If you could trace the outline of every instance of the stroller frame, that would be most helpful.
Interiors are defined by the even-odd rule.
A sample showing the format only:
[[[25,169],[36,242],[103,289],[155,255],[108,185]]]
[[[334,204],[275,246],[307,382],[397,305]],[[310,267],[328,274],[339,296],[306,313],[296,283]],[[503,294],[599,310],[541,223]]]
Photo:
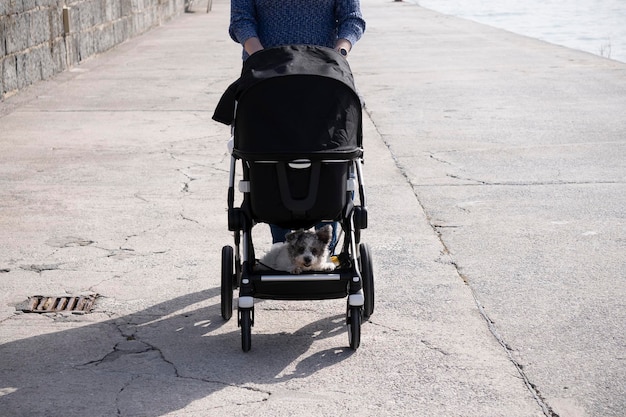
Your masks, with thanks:
[[[346,322],[350,347],[355,350],[360,346],[362,321],[370,317],[374,309],[374,277],[369,245],[360,242],[361,230],[367,228],[367,212],[363,178],[363,153],[361,143],[361,129],[360,100],[354,91],[350,72],[345,59],[329,48],[297,45],[269,49],[253,55],[246,63],[244,70],[252,68],[251,74],[259,74],[259,68],[271,73],[242,87],[243,77],[229,89],[237,89],[233,120],[217,120],[230,123],[234,146],[231,157],[227,200],[228,208],[228,229],[234,233],[234,247],[228,244],[222,248],[221,267],[221,316],[228,321],[233,315],[233,292],[238,288],[237,311],[237,322],[241,330],[242,351],[246,352],[251,349],[252,328],[255,321],[254,299],[299,300],[317,300],[346,298]],[[290,148],[291,143],[271,145],[269,150],[262,149],[248,136],[257,134],[256,129],[252,132],[238,121],[241,104],[246,101],[245,92],[267,79],[300,83],[301,76],[306,84],[311,77],[317,82],[327,83],[330,77],[333,91],[345,91],[352,101],[358,100],[358,123],[352,123],[351,118],[354,114],[348,116],[348,136],[354,136],[349,146],[337,145],[329,151],[327,142],[311,152]],[[259,223],[271,223],[292,229],[309,228],[322,221],[335,221],[340,223],[344,235],[336,258],[339,264],[334,271],[313,271],[296,274],[259,268],[252,239],[252,228]],[[333,67],[333,61],[335,67],[339,66],[348,80],[347,86],[336,84],[335,75],[322,74],[321,79],[315,63],[325,72],[328,66]],[[235,207],[235,186],[239,161],[242,169],[238,188],[243,195],[241,206]],[[337,134],[344,138],[346,133],[332,125],[330,132],[340,131],[331,139],[336,142]],[[296,66],[290,77],[284,77],[284,66]],[[339,99],[339,106],[343,106],[343,99]],[[263,140],[268,135],[261,133]]]

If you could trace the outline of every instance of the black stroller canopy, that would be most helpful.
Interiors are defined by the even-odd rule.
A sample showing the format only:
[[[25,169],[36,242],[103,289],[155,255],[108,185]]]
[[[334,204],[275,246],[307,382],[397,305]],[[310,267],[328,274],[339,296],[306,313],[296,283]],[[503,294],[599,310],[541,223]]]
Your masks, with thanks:
[[[251,160],[276,159],[284,160],[299,157],[304,153],[312,159],[351,159],[362,154],[362,120],[360,99],[355,91],[353,76],[346,60],[334,50],[324,47],[301,45],[292,45],[263,50],[254,54],[245,62],[241,78],[231,85],[220,101],[213,118],[225,124],[234,123],[235,139],[235,156]]]
[[[293,75],[305,75],[320,76],[334,79],[343,83],[355,92],[354,82],[351,70],[346,59],[330,48],[307,45],[291,45],[262,50],[251,56],[244,63],[242,78],[246,84],[252,84],[256,81],[277,77]]]

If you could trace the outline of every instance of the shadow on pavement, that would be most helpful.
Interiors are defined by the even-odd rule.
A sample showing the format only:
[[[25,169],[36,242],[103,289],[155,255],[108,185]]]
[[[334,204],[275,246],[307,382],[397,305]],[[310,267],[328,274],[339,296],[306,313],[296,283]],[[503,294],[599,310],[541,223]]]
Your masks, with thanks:
[[[224,332],[219,303],[207,306],[207,300],[219,295],[219,287],[179,297],[135,313],[101,322],[82,325],[83,317],[58,316],[43,320],[46,334],[26,338],[0,346],[0,414],[9,416],[38,415],[90,416],[135,415],[162,415],[182,409],[193,412],[193,402],[211,396],[210,407],[221,408],[236,400],[237,404],[253,403],[267,400],[271,393],[263,387],[297,378],[304,378],[350,357],[352,350],[342,347],[316,352],[302,359],[314,341],[345,332],[344,315],[339,315],[310,323],[291,334],[253,334],[253,350],[247,353],[240,351],[240,331],[233,322],[227,322],[234,331]],[[28,314],[9,319],[4,325],[20,326],[19,320],[30,319]],[[199,411],[207,409],[207,400]]]

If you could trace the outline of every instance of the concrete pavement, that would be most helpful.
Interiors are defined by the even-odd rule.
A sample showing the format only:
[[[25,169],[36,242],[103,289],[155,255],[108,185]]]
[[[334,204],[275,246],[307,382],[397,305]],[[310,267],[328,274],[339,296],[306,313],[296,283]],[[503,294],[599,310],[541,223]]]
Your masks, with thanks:
[[[622,416],[626,408],[625,259],[626,65],[428,11],[408,2],[362,1],[369,30],[350,56],[358,87],[365,100],[365,170],[371,222],[362,239],[372,247],[376,282],[376,312],[363,327],[362,346],[351,353],[343,321],[345,302],[258,302],[251,352],[242,354],[236,321],[222,322],[219,310],[220,248],[232,242],[225,219],[229,128],[209,120],[220,94],[240,71],[239,48],[227,36],[229,3],[215,0],[210,14],[200,8],[0,104],[0,325],[0,416],[162,416],[281,415]],[[67,295],[100,293],[95,312],[83,315],[42,315],[15,313],[15,306],[33,295]],[[261,248],[269,243],[266,226],[255,228],[255,242]]]

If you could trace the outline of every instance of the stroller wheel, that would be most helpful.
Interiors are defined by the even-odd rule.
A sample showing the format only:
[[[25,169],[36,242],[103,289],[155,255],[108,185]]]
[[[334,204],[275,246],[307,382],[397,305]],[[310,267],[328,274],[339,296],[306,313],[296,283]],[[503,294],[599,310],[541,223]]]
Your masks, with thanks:
[[[225,246],[222,248],[221,281],[221,314],[224,320],[228,320],[232,317],[233,303],[233,258],[233,248],[230,246]]]
[[[242,350],[247,353],[251,348],[251,339],[252,315],[252,309],[244,308],[246,309],[239,309],[239,323],[241,328],[242,346]]]
[[[363,316],[367,321],[374,311],[375,300],[374,293],[374,281],[372,261],[370,254],[369,247],[366,243],[359,244],[359,266],[361,274],[365,301],[363,309]]]
[[[352,350],[357,350],[360,344],[362,313],[361,307],[348,306],[347,322],[348,329],[349,345]]]

